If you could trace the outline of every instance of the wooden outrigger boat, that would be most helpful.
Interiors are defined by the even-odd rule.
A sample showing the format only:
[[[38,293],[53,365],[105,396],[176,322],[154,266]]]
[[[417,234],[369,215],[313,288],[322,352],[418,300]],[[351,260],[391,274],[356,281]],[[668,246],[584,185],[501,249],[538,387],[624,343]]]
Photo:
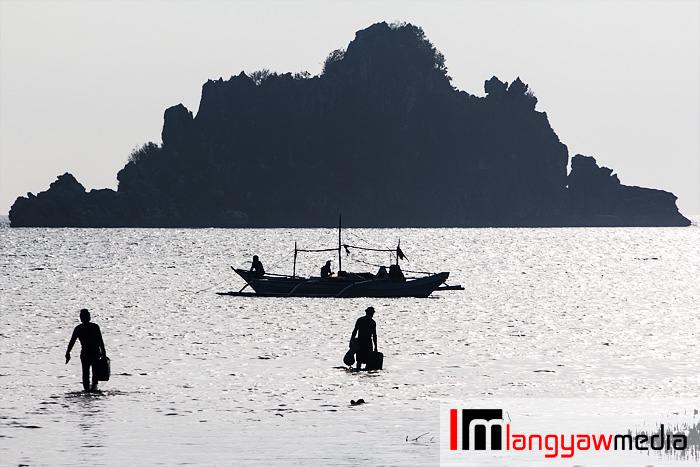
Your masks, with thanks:
[[[237,292],[216,292],[220,295],[281,297],[411,297],[426,298],[435,290],[465,290],[460,286],[450,286],[444,285],[449,276],[449,272],[425,273],[417,277],[405,277],[399,265],[399,259],[406,258],[398,245],[396,250],[366,248],[343,244],[340,224],[338,230],[338,247],[326,249],[298,249],[295,242],[294,255],[294,269],[292,275],[283,275],[264,273],[260,278],[254,271],[231,267],[247,284]],[[357,273],[342,271],[342,257],[341,252],[344,247],[348,251],[352,248],[372,251],[396,253],[396,263],[389,266],[388,272],[385,267],[380,267],[377,273]],[[299,252],[321,252],[338,250],[339,273],[326,277],[304,277],[296,275],[296,260]],[[249,286],[255,292],[244,292]]]
[[[443,272],[418,278],[408,278],[403,281],[394,281],[390,277],[378,278],[372,273],[346,273],[341,271],[338,275],[324,278],[318,277],[310,277],[266,275],[261,278],[252,277],[251,273],[246,270],[234,268],[234,271],[246,281],[246,285],[254,289],[255,293],[245,292],[221,292],[220,295],[249,295],[275,297],[418,297],[427,297],[447,280],[449,273]]]

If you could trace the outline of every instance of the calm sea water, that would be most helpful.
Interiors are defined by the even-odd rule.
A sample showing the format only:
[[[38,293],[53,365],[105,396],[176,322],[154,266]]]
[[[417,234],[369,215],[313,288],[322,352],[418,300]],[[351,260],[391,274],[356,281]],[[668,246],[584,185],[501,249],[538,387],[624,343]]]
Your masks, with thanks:
[[[349,229],[343,232],[348,243],[394,248],[399,240],[410,261],[403,263],[405,271],[451,271],[448,283],[464,285],[465,291],[440,292],[427,299],[283,299],[216,296],[215,291],[239,290],[244,285],[228,266],[249,266],[252,254],[258,254],[270,272],[291,273],[293,248],[335,246],[335,229],[0,229],[0,353],[0,463],[4,465],[437,465],[440,461],[440,401],[464,398],[616,398],[698,397],[700,390],[700,227],[681,228],[435,229]],[[65,349],[81,308],[88,308],[101,328],[112,364],[112,379],[101,384],[102,394],[82,395],[78,347],[68,365],[64,363]],[[348,373],[341,364],[354,322],[370,304],[376,309],[380,351],[385,354],[385,370],[375,373]],[[368,264],[387,263],[388,256],[344,256],[343,269],[376,270]],[[317,254],[300,258],[297,273],[315,273],[333,255]],[[655,458],[644,458],[642,465],[656,465]],[[362,397],[365,405],[349,404]]]

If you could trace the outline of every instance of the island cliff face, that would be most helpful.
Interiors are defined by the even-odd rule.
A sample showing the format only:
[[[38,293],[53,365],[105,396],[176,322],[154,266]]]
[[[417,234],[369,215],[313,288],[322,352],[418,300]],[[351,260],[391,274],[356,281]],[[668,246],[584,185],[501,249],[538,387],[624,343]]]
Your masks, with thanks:
[[[674,195],[668,192],[621,185],[610,169],[598,166],[594,158],[576,155],[567,174],[568,152],[549,124],[546,114],[535,110],[537,98],[519,78],[508,85],[494,77],[485,82],[486,97],[478,97],[453,89],[442,57],[417,26],[380,23],[358,32],[346,50],[336,50],[327,57],[322,75],[258,72],[205,83],[197,116],[180,104],[165,111],[161,145],[150,143],[133,153],[125,167],[118,173],[119,190],[86,190],[71,174],[64,174],[45,192],[18,198],[10,212],[11,226],[144,227],[325,227],[342,212],[347,225],[373,227],[583,226],[685,226],[691,223],[677,211]]]

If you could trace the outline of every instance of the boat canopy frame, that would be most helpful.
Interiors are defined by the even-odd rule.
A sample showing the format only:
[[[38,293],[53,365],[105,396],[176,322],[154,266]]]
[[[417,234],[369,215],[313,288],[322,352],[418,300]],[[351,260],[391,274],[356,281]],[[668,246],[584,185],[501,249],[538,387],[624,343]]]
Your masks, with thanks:
[[[293,269],[292,278],[296,278],[296,269],[297,257],[299,252],[321,252],[338,251],[338,268],[339,274],[342,270],[342,249],[344,248],[348,256],[350,253],[349,249],[351,248],[368,251],[385,252],[396,253],[396,264],[398,267],[399,259],[408,259],[400,248],[400,238],[396,249],[382,249],[363,247],[352,245],[342,243],[342,215],[339,216],[338,231],[338,246],[334,248],[314,249],[302,249],[298,248],[296,240],[294,244]]]

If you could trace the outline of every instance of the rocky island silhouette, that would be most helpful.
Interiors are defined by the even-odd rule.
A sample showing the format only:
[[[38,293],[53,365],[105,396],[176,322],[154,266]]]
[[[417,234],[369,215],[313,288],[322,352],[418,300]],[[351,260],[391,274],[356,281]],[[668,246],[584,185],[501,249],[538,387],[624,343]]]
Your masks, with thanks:
[[[265,70],[204,83],[197,116],[181,104],[165,110],[161,144],[148,143],[131,154],[127,165],[117,174],[118,189],[87,190],[69,173],[60,176],[46,191],[17,198],[9,213],[12,227],[321,227],[342,213],[349,226],[368,227],[662,226],[686,226],[691,224],[678,210],[672,192],[622,185],[611,169],[598,166],[594,158],[575,154],[568,174],[569,151],[551,128],[546,113],[535,110],[537,98],[519,78],[509,84],[493,77],[485,81],[485,97],[478,97],[452,87],[443,56],[426,37],[422,29],[414,25],[377,23],[357,33],[347,49],[330,52],[318,77],[304,72],[279,74]]]

